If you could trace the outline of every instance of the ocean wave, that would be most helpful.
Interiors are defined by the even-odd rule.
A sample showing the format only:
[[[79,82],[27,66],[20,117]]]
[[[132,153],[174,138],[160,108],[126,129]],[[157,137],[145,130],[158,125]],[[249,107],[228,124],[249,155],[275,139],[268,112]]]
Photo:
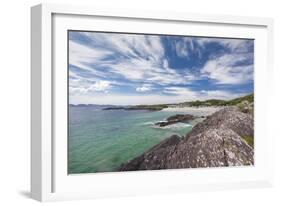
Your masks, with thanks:
[[[154,122],[150,121],[149,122],[145,122],[140,124],[141,125],[154,125]]]
[[[179,129],[188,127],[192,127],[192,125],[185,123],[177,123],[169,125],[162,127],[152,124],[154,125],[152,126],[153,128],[162,129]]]

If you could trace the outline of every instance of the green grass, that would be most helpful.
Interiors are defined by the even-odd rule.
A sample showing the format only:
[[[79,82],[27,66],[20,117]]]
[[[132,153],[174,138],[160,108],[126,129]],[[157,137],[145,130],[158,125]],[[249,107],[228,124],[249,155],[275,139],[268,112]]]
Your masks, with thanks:
[[[227,104],[230,105],[236,105],[244,101],[249,101],[247,102],[252,103],[254,100],[254,94],[252,94],[238,98],[227,101]]]
[[[245,102],[252,103],[254,100],[254,94],[249,94],[251,95],[248,95],[230,100],[211,99],[203,101],[198,101],[200,100],[194,101],[186,102],[175,104],[165,104],[145,105],[136,105],[125,108],[124,106],[124,109],[129,110],[143,110],[141,109],[152,111],[159,111],[170,106],[171,105],[184,107],[187,106],[195,107],[206,106],[232,106],[240,104],[241,102]]]
[[[252,147],[254,147],[254,137],[252,136],[242,136],[242,137],[248,144],[249,145]]]
[[[178,105],[185,106],[193,106],[197,107],[202,106],[233,106],[238,104],[244,101],[251,103],[254,101],[254,94],[249,94],[251,95],[248,95],[241,97],[230,100],[227,100],[211,99],[203,101],[198,101],[200,100],[194,101],[181,103]]]

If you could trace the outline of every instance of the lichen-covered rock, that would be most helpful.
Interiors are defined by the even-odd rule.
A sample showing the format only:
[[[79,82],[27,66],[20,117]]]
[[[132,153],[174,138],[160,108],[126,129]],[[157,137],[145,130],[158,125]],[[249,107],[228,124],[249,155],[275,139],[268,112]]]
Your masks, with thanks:
[[[244,101],[243,101],[238,104],[237,103],[237,107],[239,108],[239,110],[245,113],[253,113],[254,107],[253,102],[250,103],[250,102],[246,100]]]
[[[243,113],[236,107],[227,107],[215,113],[202,122],[197,124],[184,138],[174,135],[155,146],[140,156],[122,165],[119,169],[120,171],[137,170],[171,169],[178,168],[218,167],[227,166],[254,165],[254,153],[253,148],[244,141],[242,137],[245,136],[253,136],[254,133],[253,118],[251,114]]]

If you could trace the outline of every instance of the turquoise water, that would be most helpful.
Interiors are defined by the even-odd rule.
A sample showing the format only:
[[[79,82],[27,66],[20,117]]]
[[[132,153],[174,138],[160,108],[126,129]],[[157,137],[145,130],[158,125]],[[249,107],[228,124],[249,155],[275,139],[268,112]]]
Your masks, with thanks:
[[[181,113],[177,112],[171,112],[159,111],[155,112],[140,110],[136,111],[114,110],[102,110],[89,107],[69,107],[69,129],[68,170],[69,174],[80,173],[107,172],[114,171],[123,163],[141,154],[164,139],[169,137],[174,134],[184,135],[192,129],[191,124],[180,123],[168,126],[164,128],[155,127],[153,123],[163,120],[172,115]]]

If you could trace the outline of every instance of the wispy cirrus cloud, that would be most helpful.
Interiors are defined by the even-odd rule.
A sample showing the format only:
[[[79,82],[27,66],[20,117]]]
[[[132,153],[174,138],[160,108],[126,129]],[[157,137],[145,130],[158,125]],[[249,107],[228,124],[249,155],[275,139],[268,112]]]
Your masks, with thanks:
[[[253,65],[251,64],[241,65],[240,62],[249,61],[249,58],[244,53],[243,55],[239,54],[227,54],[222,56],[214,58],[209,60],[202,69],[201,71],[202,75],[206,76],[211,79],[214,80],[218,84],[239,84],[246,83],[253,80]]]
[[[89,65],[93,60],[95,61],[99,61],[105,57],[111,54],[112,54],[112,52],[105,50],[99,49],[99,50],[89,47],[85,45],[81,44],[71,41],[69,41],[69,64],[75,66],[80,69],[89,71],[90,72],[98,76],[102,76],[105,75],[101,72],[90,66]]]
[[[216,43],[221,45],[225,48],[225,52],[219,55],[213,54],[209,59],[201,70],[202,75],[207,77],[212,80],[214,80],[216,84],[244,84],[253,81],[253,63],[254,59],[253,48],[253,43],[251,40],[227,39],[223,39],[221,40],[217,39],[213,39],[209,39],[199,40],[200,44],[204,46],[211,43]]]
[[[196,41],[198,43],[201,48],[206,48],[207,45],[212,43],[216,44],[219,44],[225,47],[226,48],[230,49],[231,54],[233,51],[234,53],[241,52],[249,52],[253,46],[253,41],[251,40],[243,39],[239,39],[221,38],[209,38],[205,37],[207,38],[197,38]]]
[[[144,99],[158,96],[158,102],[168,102],[172,97],[174,101],[193,99],[216,98],[216,97],[225,98],[233,97],[252,90],[251,82],[253,81],[253,41],[249,40],[226,39],[216,38],[177,37],[169,36],[126,34],[107,33],[95,32],[71,32],[69,43],[69,66],[70,97],[74,102],[85,101],[86,98],[90,99],[94,96],[104,95],[104,101],[111,99],[107,95],[117,96],[121,96],[125,99],[138,95]],[[229,85],[223,90],[219,85]]]
[[[198,100],[217,99],[230,99],[235,98],[246,94],[244,93],[234,93],[224,90],[201,90],[195,91],[191,89],[183,87],[166,87],[164,91],[165,93],[174,95],[179,96],[186,99],[186,101]]]
[[[176,79],[182,82],[187,82],[189,79],[169,67],[168,61],[164,54],[165,52],[160,36],[132,35],[126,35],[94,33],[84,32],[79,35],[84,35],[88,37],[88,45],[82,45],[70,39],[70,64],[79,68],[87,70],[98,76],[102,77],[109,74],[116,76],[116,77],[121,76],[130,81],[138,81],[142,80],[148,83],[155,83],[155,81],[164,84],[171,83]],[[94,67],[108,68],[104,71],[103,71]]]

